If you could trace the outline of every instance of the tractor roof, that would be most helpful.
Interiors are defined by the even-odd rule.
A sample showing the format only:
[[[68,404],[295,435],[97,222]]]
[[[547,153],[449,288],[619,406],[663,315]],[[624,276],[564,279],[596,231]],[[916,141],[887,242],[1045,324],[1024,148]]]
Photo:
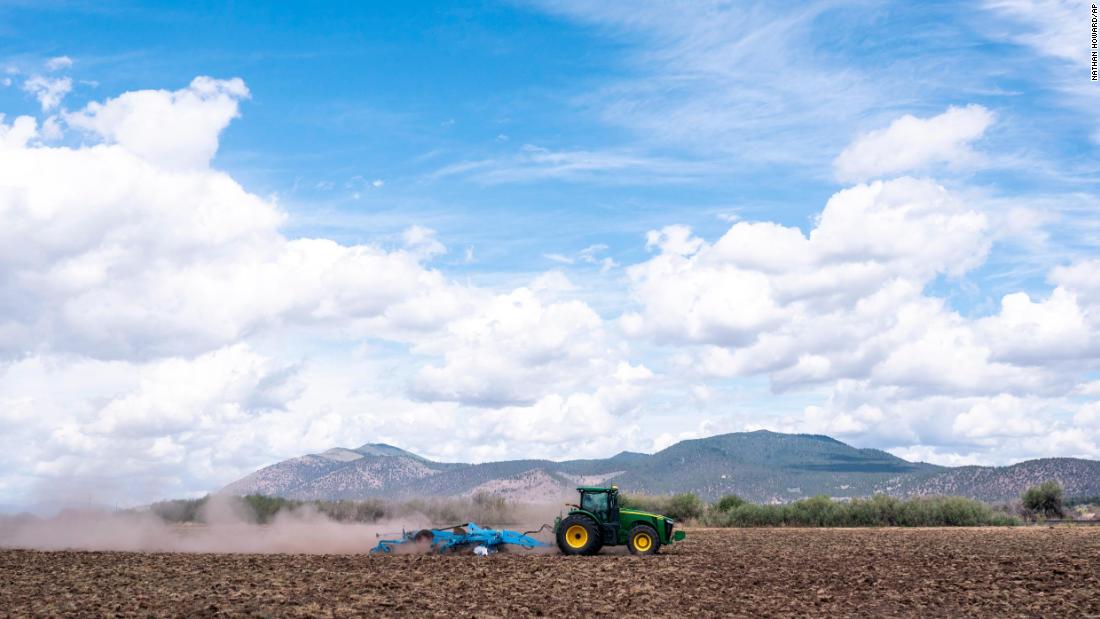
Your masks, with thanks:
[[[618,487],[613,485],[611,486],[582,486],[576,488],[580,492],[617,492]]]

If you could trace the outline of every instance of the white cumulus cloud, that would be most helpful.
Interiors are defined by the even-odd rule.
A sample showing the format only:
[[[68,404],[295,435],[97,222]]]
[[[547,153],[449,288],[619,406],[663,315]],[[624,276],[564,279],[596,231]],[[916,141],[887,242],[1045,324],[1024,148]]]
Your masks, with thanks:
[[[981,262],[990,246],[984,234],[988,223],[982,213],[967,208],[942,188],[929,181],[903,178],[853,187],[833,195],[808,236],[796,229],[765,222],[737,222],[713,246],[692,235],[685,226],[672,226],[648,234],[647,244],[662,249],[659,256],[627,269],[642,311],[625,315],[625,327],[637,334],[649,334],[666,341],[748,345],[764,332],[783,333],[783,325],[797,324],[807,316],[859,308],[859,302],[872,303],[878,295],[910,295],[935,274],[960,275]]]
[[[995,233],[988,216],[932,181],[904,178],[858,185],[832,196],[809,232],[768,222],[738,221],[713,243],[694,236],[685,226],[671,226],[647,235],[647,244],[661,253],[627,269],[635,304],[619,321],[626,332],[677,351],[675,367],[687,380],[767,376],[774,391],[782,394],[825,389],[828,399],[768,425],[772,429],[829,433],[889,446],[940,445],[964,450],[959,458],[994,452],[1035,455],[1056,443],[1038,441],[1047,432],[1058,432],[1065,454],[1097,456],[1098,441],[1073,438],[1083,429],[1072,420],[1081,403],[1066,398],[1089,392],[1089,373],[1100,366],[1100,287],[1095,260],[1081,260],[1051,270],[1051,291],[1044,294],[1014,292],[1004,295],[997,311],[985,317],[967,317],[927,290],[934,281],[962,277],[985,262]],[[992,420],[1003,416],[1003,428]]]
[[[22,116],[0,124],[0,415],[6,428],[0,464],[4,497],[73,480],[122,485],[104,495],[146,499],[208,490],[276,457],[368,440],[390,440],[443,457],[513,457],[536,446],[544,456],[555,453],[548,434],[517,442],[508,418],[534,424],[547,415],[574,429],[573,419],[588,418],[610,427],[635,406],[651,373],[608,340],[602,319],[586,304],[568,297],[576,286],[554,271],[512,291],[491,291],[452,282],[424,262],[446,251],[432,229],[411,224],[395,250],[368,244],[347,245],[323,238],[289,238],[280,231],[286,216],[277,203],[253,194],[211,164],[221,134],[249,93],[242,81],[199,78],[180,91],[133,91],[64,115],[66,125],[86,132],[87,143],[74,147],[47,146],[34,118]],[[620,435],[574,442],[574,453],[593,455],[622,444]],[[351,341],[355,353],[316,344]]]
[[[618,358],[605,333],[601,318],[583,302],[575,300],[555,300],[552,292],[522,287],[481,303],[477,310],[448,324],[445,334],[420,344],[417,351],[441,354],[444,363],[425,365],[417,372],[413,390],[421,399],[448,400],[481,406],[528,405],[552,394],[592,388],[594,383],[613,372]]]
[[[780,223],[736,219],[718,239],[706,240],[684,225],[666,225],[645,235],[648,258],[624,269],[629,298],[618,322],[615,292],[600,297],[599,311],[582,299],[592,286],[555,270],[498,288],[456,283],[430,264],[448,249],[432,229],[411,222],[391,247],[287,236],[282,227],[288,216],[275,200],[255,195],[213,164],[221,135],[250,94],[243,81],[199,77],[182,89],[133,91],[38,121],[29,116],[0,119],[0,427],[0,499],[34,496],[43,486],[63,480],[114,480],[118,496],[144,499],[203,492],[278,457],[368,440],[390,441],[441,459],[595,456],[746,426],[724,381],[767,382],[778,401],[792,393],[808,395],[767,424],[776,429],[824,432],[950,461],[986,461],[1012,455],[1099,455],[1095,371],[1099,370],[1100,268],[1095,259],[1067,260],[1049,273],[1047,290],[1007,291],[981,316],[966,315],[932,292],[939,281],[959,281],[984,264],[999,233],[998,219],[932,180],[904,177],[858,184],[832,195],[807,231]],[[915,124],[949,133],[970,121],[970,139],[936,137],[900,155],[886,148],[913,130],[902,121],[857,141],[850,150],[859,177],[963,161],[970,143],[984,132],[983,108],[961,108]],[[558,262],[613,268],[605,245],[596,243],[569,255],[547,255]],[[52,146],[62,133],[60,120],[83,135],[83,144]],[[674,431],[664,420],[698,420]],[[722,411],[710,420],[694,408]]]
[[[863,134],[841,152],[834,162],[836,176],[843,181],[858,181],[922,170],[933,164],[961,165],[975,160],[978,156],[970,147],[971,143],[980,138],[993,121],[993,113],[979,105],[971,105],[964,107],[951,107],[940,115],[924,119],[906,115],[892,122],[889,127]]]
[[[34,120],[21,117],[0,131],[11,148],[0,149],[0,290],[19,304],[0,304],[0,350],[15,356],[30,350],[71,351],[103,358],[137,358],[198,353],[232,343],[263,328],[286,324],[354,323],[367,330],[418,329],[443,322],[461,303],[461,291],[419,261],[443,249],[426,229],[413,229],[407,237],[411,249],[390,251],[367,245],[344,246],[326,239],[287,239],[278,230],[285,216],[275,204],[248,192],[227,175],[204,167],[217,146],[218,133],[236,113],[236,97],[248,93],[239,80],[219,83],[199,78],[185,91],[130,93],[77,114],[100,128],[105,142],[74,149],[26,145],[34,134]],[[146,132],[141,126],[154,121],[175,130]],[[179,149],[171,141],[179,129]]]
[[[38,75],[34,75],[26,80],[23,85],[23,90],[35,96],[44,112],[49,111],[59,106],[64,97],[72,90],[72,79],[67,77],[53,78]]]
[[[70,126],[90,132],[110,143],[117,143],[128,152],[139,156],[156,165],[168,168],[204,168],[217,150],[219,133],[238,115],[239,100],[249,97],[249,92],[242,79],[219,80],[204,76],[195,78],[188,87],[177,91],[151,90],[129,92],[102,103],[93,102],[77,112],[65,114],[65,120]]]

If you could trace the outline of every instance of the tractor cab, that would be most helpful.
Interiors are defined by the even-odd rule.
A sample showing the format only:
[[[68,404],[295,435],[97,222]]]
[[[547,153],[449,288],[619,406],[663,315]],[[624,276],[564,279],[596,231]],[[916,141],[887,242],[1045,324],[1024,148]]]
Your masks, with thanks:
[[[620,507],[620,499],[617,487],[582,486],[577,488],[580,498],[577,504],[567,504],[571,509],[566,518],[559,517],[555,523],[555,534],[558,545],[564,554],[573,555],[581,554],[588,555],[597,553],[603,546],[626,545],[632,554],[656,554],[663,544],[667,544],[684,539],[684,531],[674,531],[675,521],[664,516]]]
[[[599,525],[602,541],[606,545],[615,545],[618,536],[619,524],[619,500],[617,487],[613,486],[608,488],[582,487],[578,489],[580,496],[580,510],[592,514]]]

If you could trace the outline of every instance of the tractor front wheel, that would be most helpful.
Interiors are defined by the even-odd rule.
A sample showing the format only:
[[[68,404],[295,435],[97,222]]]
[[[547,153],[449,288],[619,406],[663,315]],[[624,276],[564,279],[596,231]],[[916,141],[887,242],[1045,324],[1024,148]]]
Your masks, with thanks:
[[[627,540],[627,545],[629,550],[632,554],[643,555],[647,555],[656,554],[660,547],[661,543],[656,531],[653,527],[645,524],[640,524],[633,527],[629,532]]]
[[[564,555],[588,555],[597,553],[601,547],[599,532],[595,523],[589,518],[582,516],[569,516],[560,522],[556,535],[557,544]]]

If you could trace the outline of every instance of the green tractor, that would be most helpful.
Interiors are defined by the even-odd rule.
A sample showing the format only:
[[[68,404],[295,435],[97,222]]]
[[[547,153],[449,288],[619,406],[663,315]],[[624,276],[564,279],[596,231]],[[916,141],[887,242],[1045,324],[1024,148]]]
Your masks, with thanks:
[[[684,531],[674,531],[675,521],[664,516],[619,507],[618,487],[583,487],[577,488],[580,495],[580,504],[567,504],[573,509],[563,518],[559,516],[555,522],[555,534],[558,547],[565,555],[590,555],[598,553],[604,546],[626,545],[632,554],[649,555],[658,553],[661,545],[683,540],[685,536]]]

